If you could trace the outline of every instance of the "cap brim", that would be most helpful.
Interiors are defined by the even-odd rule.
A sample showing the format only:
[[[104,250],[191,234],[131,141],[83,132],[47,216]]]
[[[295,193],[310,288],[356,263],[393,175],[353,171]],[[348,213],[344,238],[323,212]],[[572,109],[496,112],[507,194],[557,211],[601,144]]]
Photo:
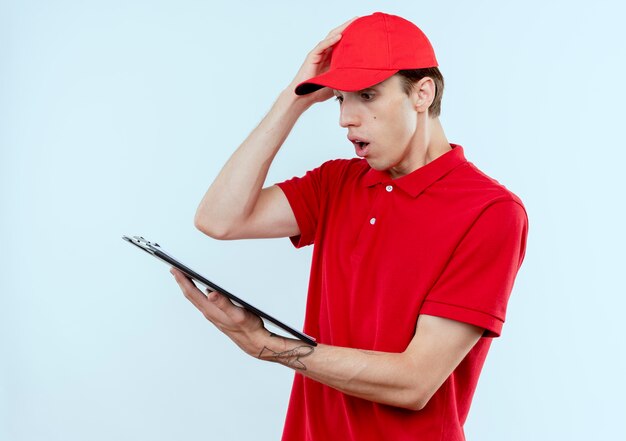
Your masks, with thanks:
[[[400,70],[361,69],[357,68],[337,68],[310,79],[299,84],[295,89],[296,95],[305,95],[316,91],[324,87],[328,87],[337,90],[349,92],[353,92],[365,89],[373,86],[389,78]]]

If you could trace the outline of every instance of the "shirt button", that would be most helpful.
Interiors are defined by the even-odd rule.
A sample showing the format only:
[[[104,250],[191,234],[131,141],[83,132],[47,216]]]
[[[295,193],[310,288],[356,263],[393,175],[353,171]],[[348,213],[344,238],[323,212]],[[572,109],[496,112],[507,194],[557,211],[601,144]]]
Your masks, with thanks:
[[[386,191],[389,192],[391,192],[393,190],[393,186],[391,185],[387,185],[386,187]]]
[[[375,219],[374,217],[370,219],[370,224],[373,225],[376,223],[376,217]]]

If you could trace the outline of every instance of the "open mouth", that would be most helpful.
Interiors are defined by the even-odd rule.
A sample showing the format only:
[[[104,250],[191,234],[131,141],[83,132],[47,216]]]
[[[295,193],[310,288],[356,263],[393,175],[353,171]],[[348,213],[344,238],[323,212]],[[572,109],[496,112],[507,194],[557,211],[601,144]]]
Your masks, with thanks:
[[[362,157],[366,156],[368,152],[368,150],[369,142],[364,141],[359,139],[350,139],[350,140],[353,144],[355,147],[355,149],[357,156]]]
[[[367,147],[369,144],[369,142],[366,142],[359,139],[350,139],[350,140],[354,145],[355,147],[359,149],[363,149]]]

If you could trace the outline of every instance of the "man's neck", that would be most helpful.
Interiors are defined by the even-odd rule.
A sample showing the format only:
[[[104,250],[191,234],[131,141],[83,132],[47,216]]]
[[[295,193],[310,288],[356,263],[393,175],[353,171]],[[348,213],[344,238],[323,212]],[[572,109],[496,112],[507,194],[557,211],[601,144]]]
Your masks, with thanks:
[[[423,119],[418,120],[418,128],[412,141],[412,147],[409,161],[410,169],[400,169],[393,167],[388,170],[393,179],[406,175],[426,165],[452,149],[446,137],[440,122],[438,118],[430,118],[425,114]]]
[[[423,165],[425,165],[451,150],[450,144],[443,130],[439,118],[430,118],[427,124],[428,130],[427,147],[424,156],[424,161]]]

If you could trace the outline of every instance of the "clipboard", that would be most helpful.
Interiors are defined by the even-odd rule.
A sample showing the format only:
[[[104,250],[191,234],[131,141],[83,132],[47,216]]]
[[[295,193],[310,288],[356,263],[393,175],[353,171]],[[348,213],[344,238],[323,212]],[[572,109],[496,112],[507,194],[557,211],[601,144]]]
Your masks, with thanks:
[[[303,333],[284,323],[229,292],[180,262],[162,249],[158,243],[148,241],[140,236],[122,236],[123,239],[171,266],[177,268],[190,278],[203,285],[210,290],[217,291],[227,297],[232,301],[240,306],[281,329],[296,338],[312,346],[316,346],[317,344],[314,338]]]

